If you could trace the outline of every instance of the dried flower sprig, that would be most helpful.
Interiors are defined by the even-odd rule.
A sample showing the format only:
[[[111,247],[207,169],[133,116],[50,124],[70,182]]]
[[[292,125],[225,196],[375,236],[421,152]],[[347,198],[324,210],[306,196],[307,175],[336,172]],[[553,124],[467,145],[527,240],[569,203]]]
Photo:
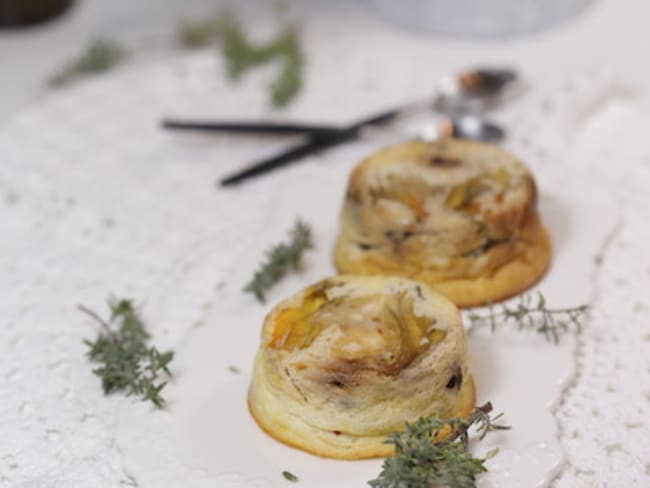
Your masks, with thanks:
[[[98,38],[92,40],[81,54],[77,58],[70,61],[63,66],[59,71],[49,78],[47,84],[52,87],[58,87],[66,84],[81,76],[104,72],[109,70],[124,60],[127,54],[125,49],[121,45],[114,41],[109,39]]]
[[[557,344],[561,336],[573,329],[578,334],[581,330],[581,319],[588,308],[587,304],[574,307],[553,309],[547,307],[544,295],[538,291],[536,298],[530,293],[526,293],[520,296],[517,305],[510,306],[506,303],[488,305],[488,311],[482,315],[474,311],[469,311],[465,316],[469,324],[468,333],[480,327],[489,326],[493,332],[501,325],[514,324],[519,330],[531,329],[543,335],[548,340]]]
[[[108,303],[110,310],[110,319],[106,321],[93,311],[82,305],[78,306],[79,310],[91,317],[100,325],[101,331],[95,341],[85,340],[89,348],[87,354],[90,360],[102,365],[92,371],[101,379],[104,394],[108,394],[117,391],[122,391],[129,395],[139,395],[145,401],[150,401],[160,408],[164,405],[164,398],[160,395],[167,382],[159,380],[161,376],[168,378],[171,374],[168,367],[174,356],[173,351],[161,352],[156,348],[147,344],[150,337],[142,320],[132,302],[125,299],[119,300],[111,299]]]
[[[276,246],[267,253],[267,260],[255,274],[251,281],[247,284],[244,290],[253,293],[260,302],[265,302],[265,293],[291,269],[297,270],[299,266],[301,256],[304,251],[313,247],[311,232],[309,225],[298,219],[290,233],[291,242],[287,243],[283,243]]]
[[[497,454],[498,450],[491,450],[482,458],[475,457],[468,451],[469,429],[476,428],[479,439],[483,439],[488,432],[507,429],[511,427],[494,423],[502,416],[491,417],[492,406],[489,402],[482,406],[476,407],[468,419],[440,419],[439,417],[421,418],[414,423],[406,423],[405,432],[392,434],[385,442],[395,447],[395,454],[384,461],[380,475],[367,483],[374,488],[431,488],[436,485],[451,488],[474,488],[476,484],[476,477],[487,470],[484,464],[486,460]],[[435,440],[440,433],[449,433],[441,442]]]

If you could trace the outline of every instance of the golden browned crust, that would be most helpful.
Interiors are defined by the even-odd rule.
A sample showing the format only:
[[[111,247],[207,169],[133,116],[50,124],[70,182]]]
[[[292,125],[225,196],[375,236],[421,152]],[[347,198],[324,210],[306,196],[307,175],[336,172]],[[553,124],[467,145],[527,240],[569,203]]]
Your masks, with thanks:
[[[344,460],[359,460],[388,457],[394,454],[394,448],[390,445],[383,443],[387,436],[381,436],[353,438],[342,433],[337,435],[333,432],[326,432],[308,426],[308,435],[297,435],[295,431],[289,428],[283,428],[275,423],[265,415],[259,404],[252,399],[251,390],[249,390],[247,404],[250,413],[262,430],[278,441],[290,446],[321,457]],[[466,419],[471,415],[476,403],[476,389],[473,377],[469,376],[465,382],[454,415],[449,417]],[[353,444],[356,440],[356,446],[344,449],[331,443],[334,436],[342,440],[349,438]]]
[[[536,282],[546,271],[550,262],[551,246],[549,235],[542,225],[537,210],[537,193],[534,180],[526,168],[511,155],[493,146],[466,141],[446,141],[438,143],[410,142],[383,149],[362,162],[352,173],[341,216],[341,229],[334,253],[335,266],[340,273],[372,275],[398,275],[425,282],[452,300],[458,307],[469,307],[504,299],[521,292]]]

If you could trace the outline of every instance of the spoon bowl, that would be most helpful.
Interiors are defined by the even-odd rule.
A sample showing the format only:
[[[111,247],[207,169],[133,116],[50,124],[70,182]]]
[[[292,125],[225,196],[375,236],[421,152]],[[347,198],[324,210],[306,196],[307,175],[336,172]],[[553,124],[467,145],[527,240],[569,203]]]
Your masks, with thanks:
[[[465,115],[446,116],[441,118],[428,116],[419,118],[399,127],[393,134],[397,133],[402,138],[416,138],[426,141],[431,141],[443,138],[458,138],[493,143],[500,143],[506,136],[506,129],[478,114],[463,114]],[[384,135],[390,129],[380,129],[380,135]],[[371,134],[376,135],[376,131],[372,129]]]
[[[464,71],[454,76],[443,78],[439,84],[433,103],[433,109],[439,112],[451,114],[456,113],[472,113],[481,112],[496,107],[514,94],[519,83],[519,76],[515,70],[507,68],[492,68],[484,67]]]

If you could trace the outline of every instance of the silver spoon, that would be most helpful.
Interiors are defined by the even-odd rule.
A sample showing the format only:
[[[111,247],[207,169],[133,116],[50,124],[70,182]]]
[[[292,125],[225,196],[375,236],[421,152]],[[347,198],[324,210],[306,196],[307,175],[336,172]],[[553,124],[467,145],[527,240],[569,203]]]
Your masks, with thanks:
[[[516,94],[521,86],[518,75],[513,69],[503,68],[476,68],[462,72],[455,76],[444,78],[439,82],[438,93],[434,101],[434,109],[447,113],[481,112],[497,106]]]
[[[464,114],[466,115],[445,116],[441,118],[435,118],[429,117],[425,120],[417,120],[394,127],[368,127],[359,134],[361,139],[394,138],[400,140],[417,138],[426,141],[431,141],[444,138],[456,138],[495,143],[502,141],[506,136],[506,129],[478,114]]]
[[[384,120],[382,124],[424,113],[428,114],[432,111],[452,117],[462,114],[479,114],[496,107],[508,100],[517,94],[521,85],[517,74],[513,69],[493,68],[478,68],[465,71],[453,76],[443,78],[436,88],[433,98],[412,102],[392,112],[391,117]]]

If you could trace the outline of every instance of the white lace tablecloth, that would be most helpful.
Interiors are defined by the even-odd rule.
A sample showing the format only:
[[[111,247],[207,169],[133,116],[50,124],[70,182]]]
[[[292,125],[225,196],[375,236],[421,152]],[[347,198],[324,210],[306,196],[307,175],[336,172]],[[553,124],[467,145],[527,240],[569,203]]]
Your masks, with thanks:
[[[162,133],[156,125],[161,115],[258,116],[264,115],[266,73],[255,74],[236,89],[223,80],[221,68],[213,53],[204,52],[143,71],[133,69],[73,87],[20,114],[0,132],[0,456],[0,487],[109,487],[138,485],[124,468],[121,446],[115,440],[117,409],[142,408],[134,398],[105,397],[86,360],[82,339],[96,334],[74,308],[79,302],[100,310],[109,293],[137,298],[145,303],[144,313],[158,346],[180,349],[206,319],[234,265],[254,269],[259,257],[248,251],[259,237],[273,192],[292,168],[267,176],[237,191],[217,191],[213,181],[247,161],[278,149],[283,143],[267,140],[246,140]],[[578,376],[555,412],[570,463],[554,484],[558,487],[617,487],[650,486],[650,329],[648,315],[650,308],[650,228],[647,217],[650,191],[650,118],[636,109],[636,94],[607,74],[585,73],[529,81],[525,95],[495,116],[510,130],[509,146],[534,168],[549,165],[583,168],[605,185],[624,218],[604,246],[595,279],[597,296],[579,345]],[[339,122],[428,93],[441,68],[420,63],[427,47],[412,41],[353,51],[335,40],[311,60],[306,91],[283,117]],[[384,141],[370,141],[326,153],[301,164],[314,166],[351,164]],[[395,54],[387,64],[386,53],[414,53],[408,57]]]

